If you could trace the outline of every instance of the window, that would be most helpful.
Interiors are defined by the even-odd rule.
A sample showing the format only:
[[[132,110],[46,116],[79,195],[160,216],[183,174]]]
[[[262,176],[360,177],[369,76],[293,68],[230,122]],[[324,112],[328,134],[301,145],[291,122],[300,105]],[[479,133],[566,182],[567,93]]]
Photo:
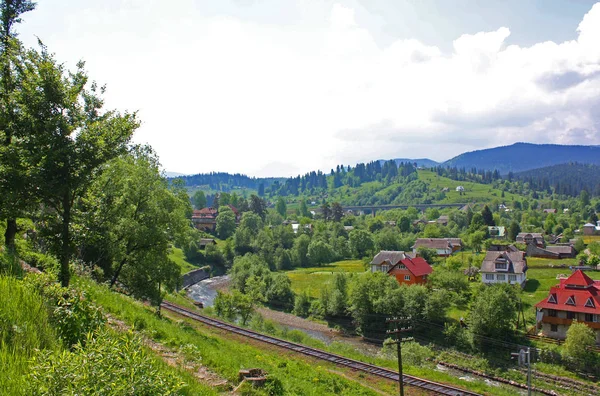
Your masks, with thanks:
[[[516,282],[517,280],[517,276],[513,274],[509,274],[508,276],[508,280],[511,282]]]
[[[594,302],[591,297],[589,298],[588,298],[585,304],[585,307],[588,307],[595,308],[595,306]]]
[[[551,317],[557,317],[557,311],[553,309],[549,309],[548,312],[548,316]]]
[[[494,275],[492,274],[486,274],[486,280],[492,280],[494,279]]]
[[[576,314],[574,312],[568,311],[567,312],[567,319],[575,319]]]
[[[403,264],[398,264],[397,268],[400,269],[406,269],[406,266]]]
[[[410,281],[411,279],[410,275],[405,275],[404,278],[405,281]]]
[[[566,303],[567,305],[571,305],[575,306],[576,305],[575,303],[574,296],[570,296],[567,300]]]
[[[495,268],[498,270],[505,270],[509,267],[508,266],[506,262],[501,263],[497,262],[495,264]]]
[[[505,281],[506,276],[503,274],[497,274],[497,280],[501,281]]]
[[[382,268],[382,272],[387,272],[388,270],[388,265],[384,265],[380,268]]]
[[[585,321],[588,322],[594,322],[594,315],[592,314],[585,314]]]
[[[556,294],[551,294],[548,300],[548,304],[549,303],[557,304]]]
[[[553,324],[551,324],[550,329],[551,332],[557,332],[558,330],[558,329],[557,325]]]

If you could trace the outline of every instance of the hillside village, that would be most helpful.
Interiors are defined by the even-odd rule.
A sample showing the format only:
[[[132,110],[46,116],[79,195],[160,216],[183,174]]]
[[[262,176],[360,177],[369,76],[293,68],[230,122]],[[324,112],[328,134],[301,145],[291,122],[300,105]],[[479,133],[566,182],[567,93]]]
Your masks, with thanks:
[[[260,45],[234,37],[250,37],[256,28],[275,45],[279,23],[252,23],[252,30],[224,11],[211,10],[200,17],[182,4],[168,10],[127,2],[72,14],[55,4],[57,15],[30,0],[0,1],[0,232],[4,237],[0,247],[0,395],[239,395],[262,396],[299,395],[459,395],[598,395],[600,385],[600,157],[590,129],[588,146],[522,143],[465,152],[443,162],[422,158],[371,158],[367,146],[377,154],[390,153],[396,146],[380,150],[389,130],[406,140],[417,140],[421,126],[407,136],[391,122],[360,130],[349,102],[338,109],[346,126],[332,138],[346,154],[317,159],[333,145],[293,117],[300,113],[303,121],[316,115],[303,94],[327,86],[323,99],[342,102],[351,84],[342,79],[334,90],[328,81],[361,72],[330,46],[350,31],[375,43],[358,24],[354,10],[336,3],[315,21],[327,20],[334,32],[326,37],[311,33],[311,42],[326,42],[318,57],[338,59],[326,74],[309,62],[300,62],[308,75],[293,75],[294,59],[254,64]],[[174,64],[193,64],[193,71],[168,69],[169,80],[135,80],[154,64],[118,75],[131,84],[105,98],[106,87],[91,80],[84,62],[65,63],[36,36],[37,46],[27,47],[18,28],[32,11],[63,16],[65,30],[87,37],[69,24],[82,21],[92,27],[112,21],[93,47],[104,58],[124,69],[146,45],[153,60],[164,42],[175,55],[212,53],[210,49],[172,43],[163,30],[140,46],[123,38],[117,24],[143,19],[148,29],[160,18],[180,13],[180,6],[191,12],[168,29],[172,35],[204,23],[210,43],[230,34],[232,41],[201,61],[191,57]],[[170,160],[190,157],[204,168],[239,159],[247,170],[271,160],[260,172],[287,166],[264,150],[263,128],[296,130],[296,146],[275,151],[284,157],[300,158],[304,174],[287,177],[254,177],[239,173],[215,172],[167,177],[156,150],[135,135],[148,122],[174,137],[190,112],[199,131],[202,119],[213,119],[215,131],[203,129],[227,143],[226,148],[193,145],[194,131]],[[569,92],[580,86],[593,88],[600,60],[596,52],[594,23],[600,16],[600,2],[587,14],[577,29],[578,38],[565,44],[582,70],[556,75],[542,69],[531,83],[543,91]],[[397,57],[417,68],[435,58],[442,63],[480,54],[468,41],[480,36],[464,35],[454,41],[452,57],[412,39],[393,44],[389,51],[413,51]],[[185,89],[192,112],[172,95],[157,96],[138,112],[110,108],[130,90],[149,95],[142,87]],[[429,121],[454,131],[469,113],[443,94],[451,115],[437,110]],[[423,130],[423,135],[438,141],[426,150],[492,146],[466,135],[457,143]],[[359,84],[361,100],[382,88],[370,77]],[[294,35],[280,41],[288,48],[300,37],[304,23],[285,25]],[[207,74],[220,90],[204,97],[199,91],[215,89],[208,83],[196,85]],[[368,75],[396,59],[385,52]],[[286,121],[285,128],[268,122],[266,109]],[[233,4],[233,9],[254,12],[264,4]],[[463,75],[486,75],[487,60]],[[236,139],[220,134],[222,125],[241,131]],[[552,124],[575,124],[574,118],[588,118],[583,110],[567,122],[553,119]],[[507,55],[520,46],[513,44],[491,53]],[[344,162],[325,170],[318,168],[335,160]],[[260,56],[283,52],[274,45]],[[271,79],[285,90],[268,90]],[[308,122],[320,135],[319,119]],[[271,97],[291,108],[275,108]],[[223,57],[244,52],[248,59]],[[139,25],[131,36],[146,36]],[[477,135],[500,131],[484,127]],[[348,164],[353,157],[370,160]],[[314,101],[320,113],[325,102]],[[584,129],[572,127],[575,138]],[[313,3],[300,6],[307,14]],[[491,35],[508,34],[504,27]],[[140,11],[155,10],[152,18]]]

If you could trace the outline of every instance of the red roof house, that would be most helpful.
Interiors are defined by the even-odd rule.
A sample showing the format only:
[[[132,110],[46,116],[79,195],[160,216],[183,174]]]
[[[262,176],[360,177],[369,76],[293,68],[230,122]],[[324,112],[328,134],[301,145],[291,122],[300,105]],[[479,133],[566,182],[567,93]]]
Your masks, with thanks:
[[[398,283],[403,284],[423,284],[427,282],[427,277],[433,270],[426,260],[420,257],[411,257],[403,251],[380,251],[374,258],[371,263],[372,272],[384,272],[391,276],[395,277]]]
[[[559,285],[552,287],[547,298],[536,304],[538,310],[537,319],[544,336],[560,339],[566,338],[566,333],[573,320],[581,321],[596,331],[596,342],[600,344],[600,281],[594,281],[581,270],[577,270],[570,277],[561,279]]]

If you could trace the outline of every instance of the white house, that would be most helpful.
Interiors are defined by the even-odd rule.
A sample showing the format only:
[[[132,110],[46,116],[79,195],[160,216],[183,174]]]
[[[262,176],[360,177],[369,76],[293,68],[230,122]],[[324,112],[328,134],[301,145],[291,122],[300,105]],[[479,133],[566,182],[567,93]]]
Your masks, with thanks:
[[[504,283],[517,284],[524,288],[526,280],[527,262],[525,257],[525,253],[521,251],[488,251],[480,269],[482,282],[486,284]]]
[[[466,189],[462,186],[457,186],[456,189],[457,192],[464,192],[465,190]]]

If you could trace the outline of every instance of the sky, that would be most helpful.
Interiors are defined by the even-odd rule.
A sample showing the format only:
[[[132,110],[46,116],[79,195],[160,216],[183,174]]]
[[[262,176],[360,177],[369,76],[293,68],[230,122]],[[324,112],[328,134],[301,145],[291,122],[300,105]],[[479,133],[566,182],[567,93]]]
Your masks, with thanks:
[[[39,0],[36,10],[26,14],[17,30],[23,43],[32,48],[40,38],[57,59],[72,69],[78,60],[84,60],[91,79],[106,85],[106,108],[137,111],[142,124],[133,137],[136,143],[149,144],[155,149],[165,170],[190,174],[214,171],[237,172],[255,176],[291,176],[318,169],[327,171],[339,164],[349,165],[378,159],[425,158],[442,161],[467,151],[521,142],[568,144],[600,144],[600,3],[583,0],[512,0],[498,1],[458,0],[180,0],[173,2],[153,0]]]

